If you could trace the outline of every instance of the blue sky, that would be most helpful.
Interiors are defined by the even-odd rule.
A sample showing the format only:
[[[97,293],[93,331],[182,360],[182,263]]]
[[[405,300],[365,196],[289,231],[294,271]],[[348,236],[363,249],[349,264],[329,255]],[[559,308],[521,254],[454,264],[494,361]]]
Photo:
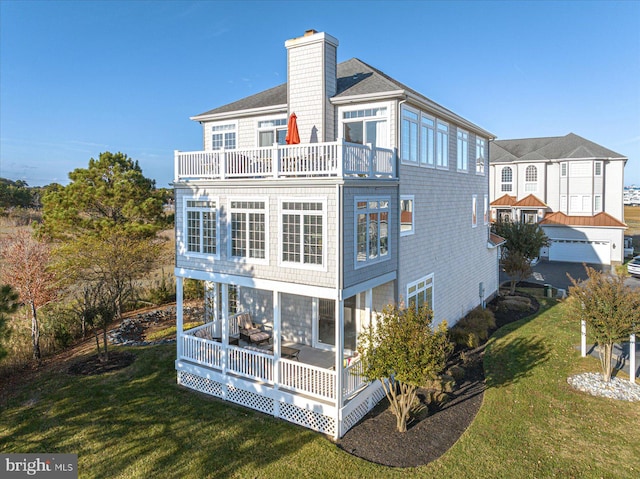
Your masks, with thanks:
[[[104,151],[121,151],[139,161],[145,176],[155,179],[159,187],[168,187],[173,175],[173,150],[202,150],[201,127],[188,117],[286,82],[286,53],[284,42],[312,28],[339,38],[338,61],[358,57],[503,139],[565,135],[571,131],[628,157],[624,183],[640,185],[640,1],[504,2],[354,2],[72,1],[26,1],[0,0],[0,176],[37,186],[55,182],[67,184],[70,170],[87,167],[89,159]]]

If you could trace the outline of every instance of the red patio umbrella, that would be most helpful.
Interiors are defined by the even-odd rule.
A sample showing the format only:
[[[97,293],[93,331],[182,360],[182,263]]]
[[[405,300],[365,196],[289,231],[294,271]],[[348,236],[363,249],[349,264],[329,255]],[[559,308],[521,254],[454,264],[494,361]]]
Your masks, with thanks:
[[[294,112],[290,116],[288,123],[287,134],[285,139],[287,144],[299,144],[300,140],[298,128],[297,123],[297,117]]]

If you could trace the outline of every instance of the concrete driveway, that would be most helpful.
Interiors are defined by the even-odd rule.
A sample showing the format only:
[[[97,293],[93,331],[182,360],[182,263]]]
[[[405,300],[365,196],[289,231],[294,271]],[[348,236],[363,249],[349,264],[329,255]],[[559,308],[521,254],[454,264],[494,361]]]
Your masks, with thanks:
[[[582,263],[560,262],[550,262],[546,260],[541,260],[532,268],[534,274],[525,281],[542,284],[550,284],[557,289],[565,289],[568,293],[568,289],[572,284],[567,275],[568,273],[573,278],[577,280],[582,280],[587,278],[586,271]],[[597,270],[609,272],[612,268],[608,265],[590,264],[588,266]],[[508,275],[502,271],[500,273],[500,282],[502,283],[510,279]]]

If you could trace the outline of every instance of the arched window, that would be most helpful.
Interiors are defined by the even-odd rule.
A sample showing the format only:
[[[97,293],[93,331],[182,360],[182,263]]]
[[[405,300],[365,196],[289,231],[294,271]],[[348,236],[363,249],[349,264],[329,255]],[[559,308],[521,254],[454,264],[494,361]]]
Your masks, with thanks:
[[[505,192],[510,192],[512,191],[512,187],[513,175],[511,167],[504,167],[502,170],[502,191]]]
[[[535,165],[531,165],[526,168],[525,173],[525,192],[537,192],[537,169]]]

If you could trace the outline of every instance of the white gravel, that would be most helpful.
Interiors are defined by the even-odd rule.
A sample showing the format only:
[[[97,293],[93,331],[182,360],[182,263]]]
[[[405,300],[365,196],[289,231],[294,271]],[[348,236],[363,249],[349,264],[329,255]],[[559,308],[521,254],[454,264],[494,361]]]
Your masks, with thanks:
[[[568,378],[567,381],[569,385],[578,390],[597,396],[626,401],[640,401],[640,386],[637,379],[635,384],[630,383],[629,380],[616,378],[612,378],[610,383],[606,383],[600,373],[582,373]]]

